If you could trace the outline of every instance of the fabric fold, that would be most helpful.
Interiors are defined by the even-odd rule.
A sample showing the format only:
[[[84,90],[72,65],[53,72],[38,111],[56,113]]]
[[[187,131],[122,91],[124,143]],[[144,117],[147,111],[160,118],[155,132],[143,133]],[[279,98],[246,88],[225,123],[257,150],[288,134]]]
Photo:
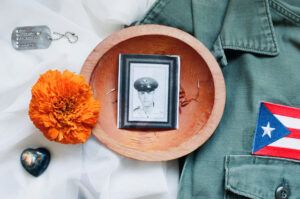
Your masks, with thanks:
[[[176,198],[178,177],[177,161],[173,161],[169,163],[162,162],[156,163],[141,162],[124,158],[108,149],[92,137],[85,145],[64,145],[48,141],[43,136],[33,125],[28,116],[28,106],[31,96],[31,87],[37,80],[40,74],[50,69],[67,70],[79,73],[82,65],[89,54],[102,39],[116,29],[114,24],[107,23],[99,24],[91,19],[83,5],[83,1],[55,1],[47,2],[42,0],[18,1],[3,0],[1,4],[0,13],[1,22],[0,31],[0,81],[0,162],[0,194],[2,198],[13,199],[61,199],[124,199],[147,198],[172,199]],[[63,33],[69,31],[76,33],[79,37],[78,43],[70,44],[67,40],[63,39],[53,42],[47,50],[15,51],[11,45],[10,38],[12,30],[18,26],[32,26],[35,25],[48,25],[52,31]],[[23,150],[29,147],[33,148],[42,147],[48,148],[52,156],[48,169],[40,177],[36,178],[27,173],[20,164],[20,155]],[[101,5],[105,5],[106,13],[110,13],[110,17],[115,19],[115,23],[120,28],[126,23],[143,15],[153,1],[135,1],[136,5],[128,5],[128,10],[115,11],[120,1],[104,1],[97,6],[99,14],[103,11]],[[102,21],[107,21],[107,15],[99,15]],[[85,0],[85,7],[92,6]],[[145,8],[140,10],[135,8]]]

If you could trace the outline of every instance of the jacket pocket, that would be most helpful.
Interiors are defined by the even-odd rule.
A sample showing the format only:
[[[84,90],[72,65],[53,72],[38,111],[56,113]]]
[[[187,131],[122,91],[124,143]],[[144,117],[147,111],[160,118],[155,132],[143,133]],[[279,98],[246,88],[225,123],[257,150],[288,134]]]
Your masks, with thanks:
[[[253,199],[300,199],[300,161],[277,158],[263,157],[247,155],[230,155],[225,158],[225,199],[244,199],[248,198]]]

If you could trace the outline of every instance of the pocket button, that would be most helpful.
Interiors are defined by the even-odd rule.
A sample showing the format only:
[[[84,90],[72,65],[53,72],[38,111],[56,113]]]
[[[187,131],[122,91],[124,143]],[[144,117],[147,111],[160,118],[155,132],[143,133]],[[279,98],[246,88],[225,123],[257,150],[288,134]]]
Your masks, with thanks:
[[[290,192],[289,187],[285,185],[282,185],[282,184],[278,186],[275,193],[275,198],[278,199],[288,199]]]

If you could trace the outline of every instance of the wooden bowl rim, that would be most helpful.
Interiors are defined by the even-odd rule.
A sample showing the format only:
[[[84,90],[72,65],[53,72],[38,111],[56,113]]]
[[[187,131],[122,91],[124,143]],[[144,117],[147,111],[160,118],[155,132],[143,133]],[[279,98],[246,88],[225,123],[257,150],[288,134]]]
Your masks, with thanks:
[[[206,63],[211,73],[214,86],[214,104],[210,115],[207,121],[199,132],[195,133],[190,139],[182,143],[178,146],[164,151],[139,151],[125,147],[111,140],[107,134],[96,126],[93,130],[94,136],[107,147],[120,154],[127,157],[139,160],[150,161],[164,161],[178,158],[188,154],[195,150],[208,140],[211,135],[213,134],[219,123],[223,114],[225,105],[226,95],[225,81],[221,70],[216,60],[206,47],[198,40],[191,35],[181,30],[171,27],[160,25],[139,25],[123,29],[112,34],[98,44],[85,61],[79,74],[83,75],[87,82],[90,83],[93,72],[102,56],[116,45],[126,40],[141,36],[151,36],[149,35],[166,36],[179,40],[185,43],[196,51]]]

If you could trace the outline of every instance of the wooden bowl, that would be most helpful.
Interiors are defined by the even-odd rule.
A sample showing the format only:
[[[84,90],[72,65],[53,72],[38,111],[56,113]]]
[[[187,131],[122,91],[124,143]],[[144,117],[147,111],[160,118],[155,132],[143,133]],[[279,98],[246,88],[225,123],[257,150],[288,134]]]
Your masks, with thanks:
[[[101,102],[101,109],[98,121],[93,131],[94,136],[111,149],[124,156],[140,160],[151,161],[163,161],[178,158],[187,154],[193,151],[203,144],[213,133],[217,126],[222,116],[225,103],[225,86],[223,76],[218,64],[207,48],[200,42],[189,34],[178,29],[159,25],[142,25],[126,28],[113,34],[98,44],[88,57],[82,68],[81,73],[90,84],[94,92],[95,97]],[[175,130],[126,130],[117,128],[117,99],[118,77],[118,57],[120,53],[127,54],[148,54],[179,55],[181,59],[180,84],[185,93],[185,103],[180,107],[179,122],[179,129]],[[197,100],[188,100],[192,98],[197,98]]]

